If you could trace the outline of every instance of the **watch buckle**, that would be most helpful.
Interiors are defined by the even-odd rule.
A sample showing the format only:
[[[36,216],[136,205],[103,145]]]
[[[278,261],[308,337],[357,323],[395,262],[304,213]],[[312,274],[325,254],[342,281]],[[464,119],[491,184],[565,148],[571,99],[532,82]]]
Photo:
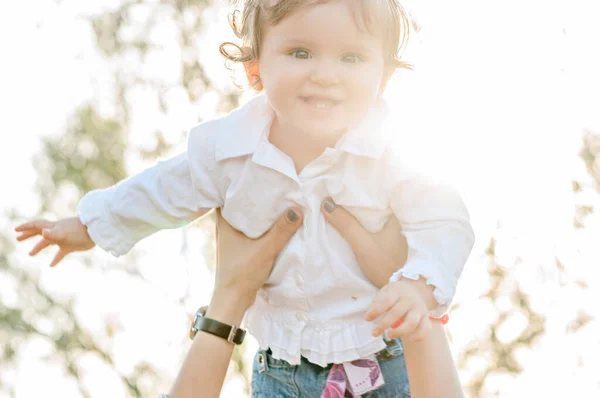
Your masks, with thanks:
[[[198,319],[198,318],[203,316],[206,310],[203,306],[195,312],[191,327],[190,326],[189,336],[191,340],[194,340],[195,336],[197,333],[199,329],[196,328],[196,323]]]
[[[234,325],[232,325],[231,328],[229,335],[227,339],[228,342],[233,343],[235,344],[234,339],[236,335],[238,329],[239,328]]]

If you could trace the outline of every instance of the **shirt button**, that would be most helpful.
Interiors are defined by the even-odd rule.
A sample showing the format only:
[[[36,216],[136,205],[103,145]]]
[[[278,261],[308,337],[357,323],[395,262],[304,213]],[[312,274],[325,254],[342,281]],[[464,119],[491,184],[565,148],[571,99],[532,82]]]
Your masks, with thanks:
[[[297,320],[299,321],[306,322],[307,320],[307,315],[301,312],[297,312],[296,315]]]

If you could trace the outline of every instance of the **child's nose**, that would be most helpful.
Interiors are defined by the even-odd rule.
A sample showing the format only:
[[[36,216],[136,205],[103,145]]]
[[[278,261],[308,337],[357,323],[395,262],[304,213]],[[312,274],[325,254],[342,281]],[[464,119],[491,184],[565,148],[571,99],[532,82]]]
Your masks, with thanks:
[[[310,77],[310,80],[312,83],[327,87],[339,84],[341,80],[339,74],[336,70],[335,66],[328,62],[322,62],[317,65],[313,70]]]

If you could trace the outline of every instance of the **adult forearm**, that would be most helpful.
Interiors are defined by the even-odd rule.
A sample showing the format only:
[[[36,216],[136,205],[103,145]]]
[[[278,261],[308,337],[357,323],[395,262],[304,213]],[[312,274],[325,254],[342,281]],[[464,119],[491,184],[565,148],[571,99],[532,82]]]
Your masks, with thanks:
[[[171,398],[196,398],[200,396],[209,398],[214,397],[219,397],[233,351],[234,345],[219,337],[200,331],[196,335],[196,336],[188,353],[170,395]],[[216,293],[206,313],[206,317],[228,324],[239,326],[246,310],[247,306],[235,298],[235,296]]]
[[[432,327],[426,338],[420,341],[413,341],[407,340],[403,342],[412,398],[434,398],[438,397],[453,398],[460,398],[464,397],[455,364],[453,360],[448,341],[444,328],[439,322],[432,322]]]

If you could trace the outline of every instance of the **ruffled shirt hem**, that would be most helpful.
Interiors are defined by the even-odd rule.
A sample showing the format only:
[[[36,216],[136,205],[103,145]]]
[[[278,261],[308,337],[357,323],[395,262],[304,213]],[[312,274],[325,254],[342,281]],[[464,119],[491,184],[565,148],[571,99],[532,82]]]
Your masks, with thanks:
[[[301,357],[305,357],[309,362],[325,367],[329,364],[342,363],[367,357],[385,348],[383,337],[373,337],[371,334],[373,326],[370,322],[364,321],[361,316],[357,316],[356,321],[350,320],[336,324],[328,321],[326,327],[318,322],[299,320],[292,310],[281,308],[276,308],[268,304],[258,296],[256,302],[247,314],[245,322],[249,331],[257,340],[262,349],[271,349],[273,357],[284,360],[294,365],[300,364]]]

